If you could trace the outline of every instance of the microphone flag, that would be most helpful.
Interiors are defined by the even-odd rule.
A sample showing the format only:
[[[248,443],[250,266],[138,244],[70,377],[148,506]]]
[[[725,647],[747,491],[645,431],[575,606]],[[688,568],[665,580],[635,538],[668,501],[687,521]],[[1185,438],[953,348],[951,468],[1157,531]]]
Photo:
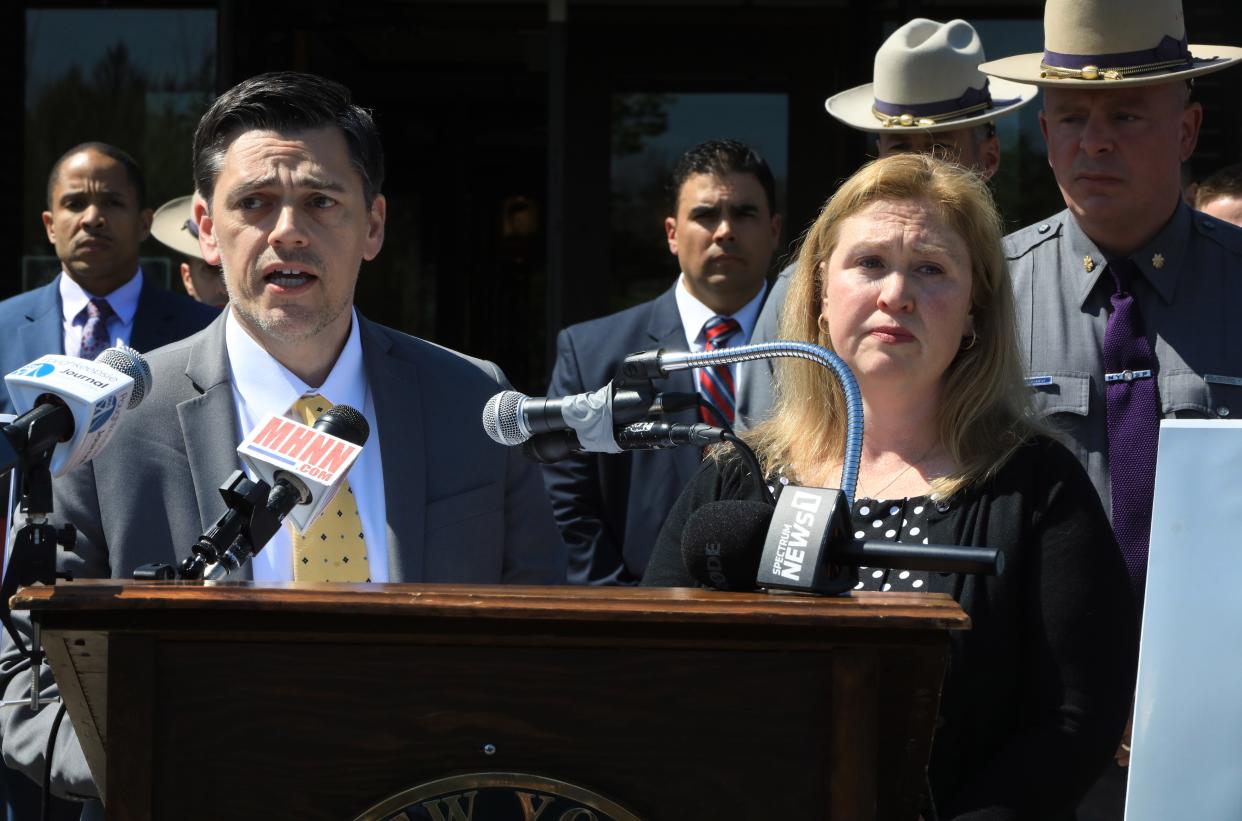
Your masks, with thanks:
[[[320,514],[346,481],[346,476],[361,452],[360,446],[285,417],[269,414],[247,436],[236,449],[244,464],[270,486],[275,486],[277,479],[284,475],[304,483],[311,493],[310,501],[293,507],[288,516],[299,535],[303,535],[308,525]]]
[[[49,354],[41,357],[19,368],[4,377],[18,417],[31,410],[49,395],[69,409],[73,416],[74,430],[71,440],[56,445],[49,467],[53,476],[58,477],[95,457],[104,448],[124,413],[130,407],[135,385],[134,378],[106,364],[58,354]]]
[[[759,587],[834,595],[849,590],[857,583],[857,568],[834,565],[829,554],[830,545],[849,541],[849,509],[842,490],[788,485],[777,501],[767,533],[756,579]]]

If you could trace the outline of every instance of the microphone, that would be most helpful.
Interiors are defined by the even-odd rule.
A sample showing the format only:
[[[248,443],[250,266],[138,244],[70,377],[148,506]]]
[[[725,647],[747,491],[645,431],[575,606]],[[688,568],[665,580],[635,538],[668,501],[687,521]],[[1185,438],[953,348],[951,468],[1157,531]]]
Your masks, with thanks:
[[[489,437],[501,445],[517,446],[539,434],[571,430],[575,432],[583,449],[593,452],[617,452],[621,450],[614,438],[615,427],[638,421],[646,417],[697,406],[698,396],[692,393],[672,393],[652,395],[649,391],[617,386],[612,382],[595,391],[561,398],[530,397],[515,391],[503,391],[493,396],[485,405],[482,416],[483,426]]]
[[[702,423],[671,423],[644,421],[617,428],[614,435],[615,442],[620,451],[669,449],[684,446],[704,447],[722,441],[725,434],[724,430]],[[582,446],[575,431],[569,430],[537,434],[521,444],[523,454],[528,458],[541,463],[553,463],[576,453],[591,450]]]
[[[749,591],[761,587],[830,595],[848,592],[857,582],[857,566],[997,575],[1003,572],[1004,556],[998,549],[963,546],[921,545],[855,540],[849,534],[847,519],[838,527],[837,490],[789,486],[783,491],[776,508],[761,502],[748,500],[724,500],[707,503],[690,517],[682,533],[682,558],[689,575],[702,585],[722,590]]]
[[[301,534],[341,488],[369,435],[369,424],[361,413],[347,405],[337,405],[324,412],[311,427],[271,414],[247,436],[237,450],[246,464],[262,478],[252,483],[242,471],[235,471],[219,489],[229,510],[199,538],[180,568],[180,577],[218,579],[237,569],[269,542],[286,518],[291,516]],[[167,572],[149,564],[135,572],[137,578],[167,578]]]
[[[348,406],[337,405],[322,414],[312,427],[271,413],[251,431],[237,449],[243,462],[272,488],[267,504],[283,519],[287,515],[293,522],[298,533],[302,534],[345,482],[346,475],[358,457],[370,433],[369,425],[362,413]]]
[[[664,449],[686,446],[703,447],[723,441],[725,430],[703,423],[671,423],[647,421],[633,423],[618,429],[615,434],[615,440],[622,450]]]
[[[765,536],[773,515],[773,508],[766,503],[747,500],[721,500],[708,503],[691,515],[684,528],[681,542],[683,563],[690,576],[702,585],[725,591],[751,591],[755,589],[760,553]]]
[[[7,471],[29,456],[34,456],[54,447],[48,467],[56,478],[98,455],[112,436],[124,412],[135,408],[152,389],[152,376],[149,366],[138,352],[122,345],[104,350],[94,361],[54,354],[43,356],[5,376],[5,381],[19,418],[3,426],[3,435],[0,439],[0,471]]]

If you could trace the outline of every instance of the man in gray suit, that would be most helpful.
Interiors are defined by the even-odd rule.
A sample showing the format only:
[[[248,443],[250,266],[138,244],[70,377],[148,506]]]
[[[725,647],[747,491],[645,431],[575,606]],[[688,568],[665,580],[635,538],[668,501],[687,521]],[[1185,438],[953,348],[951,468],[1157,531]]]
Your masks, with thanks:
[[[205,260],[223,266],[232,304],[203,332],[149,355],[155,390],[121,425],[104,455],[56,482],[56,516],[79,527],[78,549],[61,563],[77,577],[127,577],[143,562],[180,562],[196,538],[225,511],[216,488],[239,466],[234,448],[247,430],[267,413],[288,414],[308,400],[312,406],[348,403],[363,412],[371,426],[370,438],[349,476],[349,489],[334,500],[356,524],[341,552],[359,557],[349,564],[336,553],[318,558],[316,542],[283,530],[248,566],[256,579],[557,584],[565,580],[566,554],[534,464],[488,440],[477,419],[488,396],[508,386],[499,368],[367,321],[352,308],[360,262],[374,258],[383,243],[385,214],[382,151],[374,123],[343,86],[307,74],[277,73],[249,79],[222,95],[201,119],[194,141],[195,183],[204,200],[195,209]],[[35,779],[39,778],[54,709],[35,714],[23,707],[3,713],[4,759]],[[91,799],[98,794],[68,720],[58,734],[51,772],[54,792]],[[0,669],[6,699],[25,698],[30,690],[26,662],[10,646]],[[41,671],[45,696],[56,692],[49,670]]]

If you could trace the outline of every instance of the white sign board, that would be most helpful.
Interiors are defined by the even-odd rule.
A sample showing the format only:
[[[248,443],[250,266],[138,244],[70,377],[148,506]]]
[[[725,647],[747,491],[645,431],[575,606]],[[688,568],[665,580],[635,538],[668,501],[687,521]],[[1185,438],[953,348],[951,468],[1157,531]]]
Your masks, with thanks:
[[[1242,509],[1242,421],[1168,420],[1161,422],[1147,581],[1125,821],[1242,819]]]

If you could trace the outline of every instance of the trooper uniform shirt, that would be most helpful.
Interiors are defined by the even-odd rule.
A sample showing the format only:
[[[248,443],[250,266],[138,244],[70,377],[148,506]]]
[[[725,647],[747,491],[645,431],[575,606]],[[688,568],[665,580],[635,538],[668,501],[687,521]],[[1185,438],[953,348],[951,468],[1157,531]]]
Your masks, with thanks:
[[[1014,287],[1020,348],[1037,405],[1047,420],[1066,435],[1068,445],[1086,469],[1111,516],[1103,345],[1114,283],[1105,270],[1108,259],[1084,233],[1067,210],[1007,236],[1004,242]],[[1156,380],[1163,418],[1231,418],[1242,415],[1242,230],[1179,203],[1169,222],[1147,245],[1128,256],[1142,272],[1131,287],[1157,362]]]

